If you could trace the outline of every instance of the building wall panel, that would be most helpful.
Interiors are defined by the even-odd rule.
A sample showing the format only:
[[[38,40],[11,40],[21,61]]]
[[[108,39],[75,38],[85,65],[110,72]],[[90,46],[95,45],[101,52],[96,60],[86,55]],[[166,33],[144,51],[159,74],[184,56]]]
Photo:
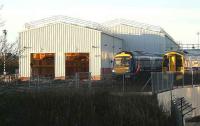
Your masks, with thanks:
[[[101,37],[102,37],[101,40],[101,44],[102,56],[101,54],[102,67],[103,71],[102,71],[104,74],[106,70],[106,74],[108,70],[105,69],[109,69],[111,73],[111,69],[113,65],[111,61],[113,60],[113,56],[117,53],[121,51],[122,51],[122,41],[124,40],[111,36],[106,34],[102,34]]]
[[[100,75],[101,61],[101,43],[100,45],[101,37],[101,32],[96,30],[91,29],[73,25],[61,23],[56,23],[58,24],[53,24],[43,27],[40,28],[27,30],[19,34],[20,38],[20,46],[21,48],[26,47],[30,47],[27,49],[21,54],[22,56],[20,59],[20,76],[23,77],[30,77],[30,70],[31,72],[30,63],[30,53],[55,53],[55,76],[58,77],[65,76],[65,53],[89,53],[90,57],[90,72],[92,72],[92,75]]]
[[[170,43],[167,39],[166,41],[166,37],[163,33],[146,29],[138,28],[140,27],[135,27],[123,24],[119,24],[110,28],[114,34],[115,33],[119,38],[121,38],[124,40],[123,45],[124,50],[129,51],[142,51],[150,53],[163,53],[167,50],[167,46],[172,46],[175,44],[174,41],[170,40]]]

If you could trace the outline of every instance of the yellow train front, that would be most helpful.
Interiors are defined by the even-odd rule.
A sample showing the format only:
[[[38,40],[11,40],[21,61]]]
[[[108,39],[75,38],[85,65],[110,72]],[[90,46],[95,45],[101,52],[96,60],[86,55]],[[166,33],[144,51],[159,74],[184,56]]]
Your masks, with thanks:
[[[164,72],[168,72],[166,71],[171,72],[177,72],[184,73],[185,69],[184,62],[184,54],[180,52],[175,52],[174,51],[166,53],[163,57],[162,70]]]
[[[126,75],[126,78],[131,78],[137,75],[139,74],[137,73],[153,72],[157,71],[161,71],[162,65],[162,57],[157,55],[137,54],[136,52],[134,53],[125,51],[121,51],[123,52],[120,52],[114,56],[113,70],[112,72],[114,76],[117,76]]]
[[[163,56],[162,71],[165,72],[170,72],[174,74],[175,76],[176,81],[181,81],[178,83],[187,84],[192,84],[194,79],[194,77],[197,81],[198,79],[197,75],[198,76],[200,69],[200,55],[196,53],[192,53],[189,51],[175,52],[177,51],[170,51],[172,52],[168,52]]]
[[[196,53],[192,53],[189,51],[180,52],[170,51],[172,52],[168,52],[163,56],[162,71],[165,72],[169,71],[170,72],[178,72],[183,73],[191,71],[199,71],[200,69],[200,54]]]
[[[133,54],[130,52],[121,52],[117,54],[114,57],[113,68],[112,72],[114,76],[120,76],[125,74],[129,79],[133,74],[133,70],[135,65],[134,65],[135,63],[133,59]]]

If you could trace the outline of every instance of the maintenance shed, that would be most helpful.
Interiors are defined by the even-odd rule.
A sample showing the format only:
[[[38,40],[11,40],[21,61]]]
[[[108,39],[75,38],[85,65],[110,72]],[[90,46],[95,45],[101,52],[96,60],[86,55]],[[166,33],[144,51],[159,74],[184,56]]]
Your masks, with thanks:
[[[93,79],[100,79],[101,74],[111,73],[113,55],[122,50],[122,42],[123,40],[109,33],[107,28],[97,23],[82,20],[63,16],[56,16],[54,17],[48,18],[28,23],[25,26],[25,30],[19,33],[20,49],[19,71],[19,75],[22,80],[26,80],[32,77],[49,77],[57,79],[64,79],[69,78],[74,76],[76,72],[91,72]]]

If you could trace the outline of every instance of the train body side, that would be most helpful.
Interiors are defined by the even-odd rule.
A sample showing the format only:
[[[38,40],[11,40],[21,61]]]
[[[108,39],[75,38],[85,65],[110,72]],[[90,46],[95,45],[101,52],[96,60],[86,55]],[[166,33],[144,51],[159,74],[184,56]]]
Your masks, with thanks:
[[[131,52],[121,52],[117,54],[116,54],[114,58],[113,70],[113,74],[115,75],[119,75],[128,74],[130,76],[137,74],[138,72],[145,71],[150,71],[148,72],[157,71],[161,71],[162,69],[162,57],[160,56],[156,56],[150,55],[152,56],[142,55],[138,55],[134,54]]]
[[[185,59],[184,57],[185,61],[184,63],[185,69],[186,70],[192,70],[190,69],[196,70],[200,70],[200,56],[197,56],[185,55]]]

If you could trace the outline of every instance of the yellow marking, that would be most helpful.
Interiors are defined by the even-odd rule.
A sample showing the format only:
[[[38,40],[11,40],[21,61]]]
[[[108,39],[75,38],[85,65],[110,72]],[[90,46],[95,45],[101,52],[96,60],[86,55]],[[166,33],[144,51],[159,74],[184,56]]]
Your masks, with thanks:
[[[175,70],[176,72],[176,59],[174,54],[172,57],[171,55],[169,59],[171,60],[169,60],[170,64],[170,69],[169,70],[174,72]]]
[[[173,55],[178,55],[183,56],[183,54],[176,52],[172,52],[174,51],[170,52],[169,52],[164,55],[170,56]]]
[[[120,57],[128,57],[132,58],[133,57],[129,54],[122,52],[124,53],[122,53],[115,55],[115,58]]]
[[[115,67],[114,69],[116,74],[123,74],[129,71],[129,67]]]

